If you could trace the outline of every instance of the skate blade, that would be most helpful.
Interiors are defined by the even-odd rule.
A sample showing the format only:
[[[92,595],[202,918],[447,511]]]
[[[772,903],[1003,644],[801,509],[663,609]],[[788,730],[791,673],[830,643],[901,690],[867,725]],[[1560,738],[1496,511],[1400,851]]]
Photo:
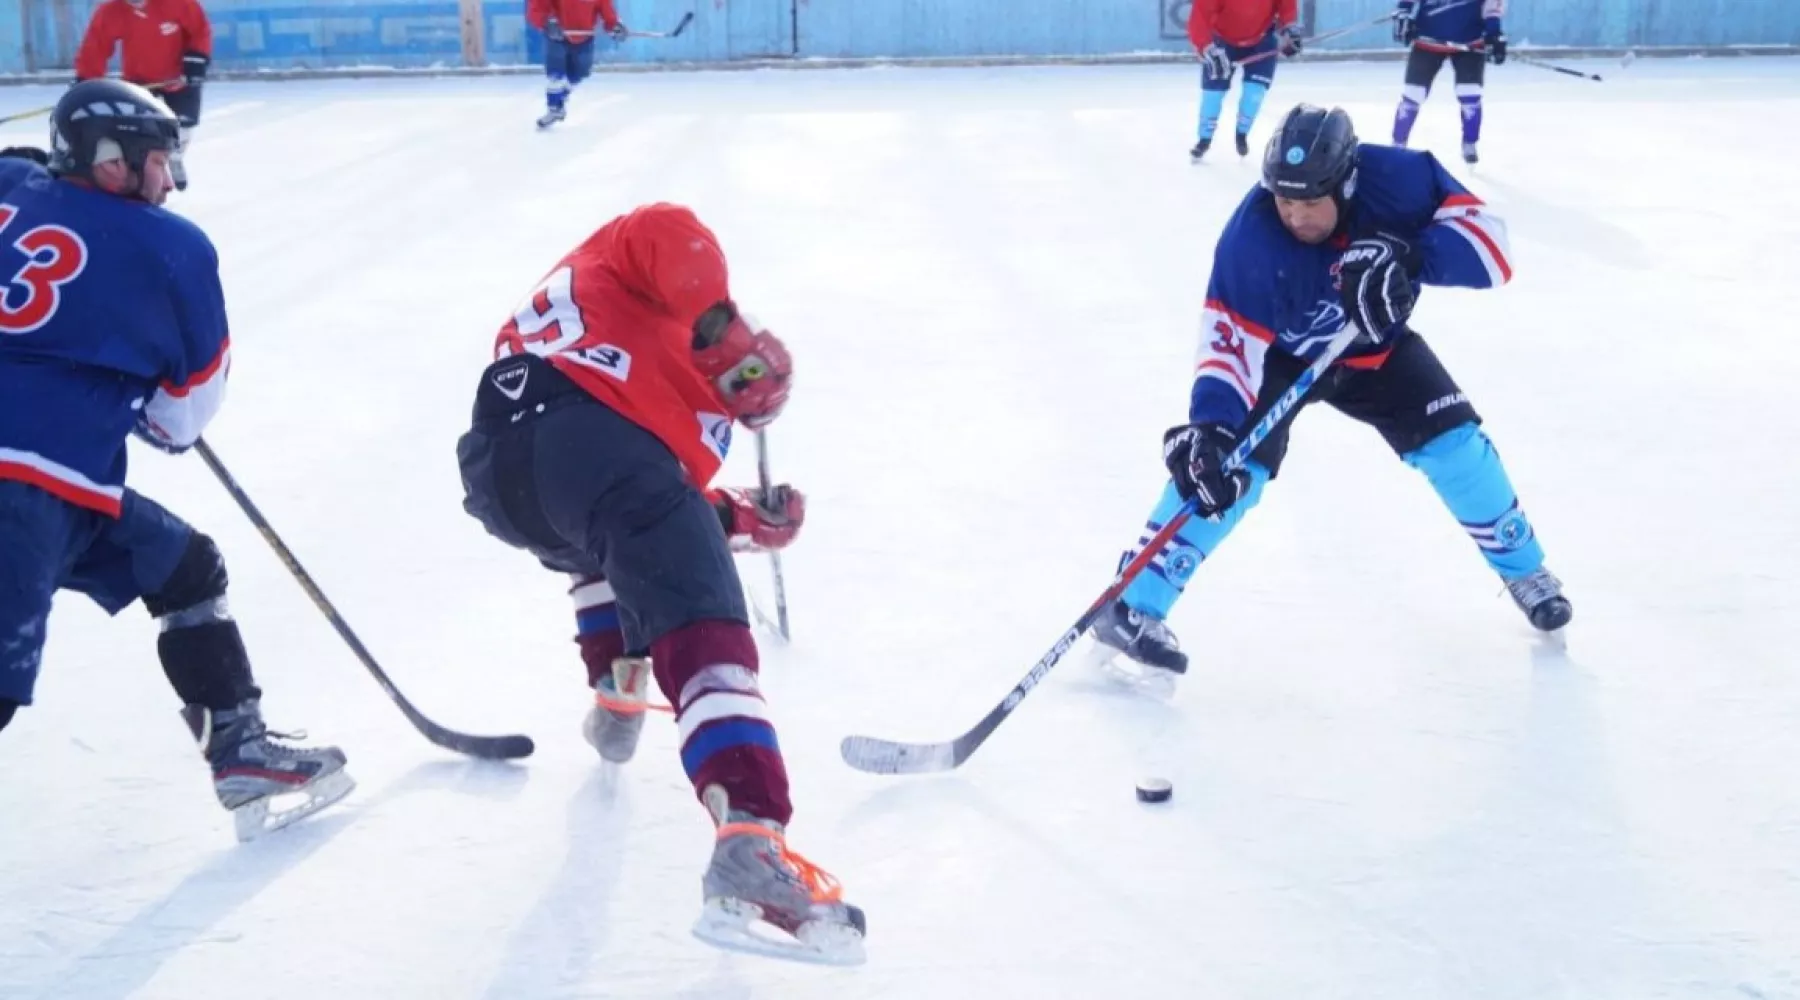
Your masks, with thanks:
[[[761,919],[762,909],[755,904],[735,899],[710,899],[706,903],[691,932],[698,940],[721,949],[765,957],[829,966],[856,966],[866,961],[863,939],[852,927],[819,921],[804,923],[793,936],[788,935]]]
[[[1137,665],[1117,651],[1095,641],[1089,653],[1089,668],[1112,685],[1155,699],[1168,700],[1175,695],[1177,675],[1164,670]]]
[[[340,769],[299,788],[258,799],[232,810],[238,842],[248,842],[293,824],[343,799],[355,788],[355,782],[346,771]],[[278,810],[272,807],[279,801],[294,796],[304,796],[303,802]]]

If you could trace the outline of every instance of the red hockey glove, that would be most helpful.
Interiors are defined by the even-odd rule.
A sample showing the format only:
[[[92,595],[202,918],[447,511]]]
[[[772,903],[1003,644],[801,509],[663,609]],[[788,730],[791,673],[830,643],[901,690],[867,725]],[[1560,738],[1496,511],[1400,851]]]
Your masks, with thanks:
[[[761,488],[726,488],[715,491],[713,497],[732,550],[738,552],[760,552],[785,548],[797,535],[805,520],[805,498],[801,492],[785,483],[770,487],[766,495]]]
[[[776,336],[740,314],[731,302],[721,302],[708,309],[694,324],[693,357],[697,370],[714,383],[732,416],[753,430],[771,423],[786,405],[792,379],[792,360],[785,346]]]

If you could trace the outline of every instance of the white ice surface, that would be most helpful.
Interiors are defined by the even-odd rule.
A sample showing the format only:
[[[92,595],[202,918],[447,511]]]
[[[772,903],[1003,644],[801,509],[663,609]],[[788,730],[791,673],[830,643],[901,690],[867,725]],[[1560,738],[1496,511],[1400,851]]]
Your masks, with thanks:
[[[153,625],[135,608],[111,622],[78,595],[58,600],[38,701],[0,739],[0,995],[8,1000],[422,998],[1229,998],[1233,1000],[1767,1000],[1800,997],[1800,572],[1800,344],[1800,60],[1642,61],[1596,85],[1513,65],[1492,70],[1484,161],[1471,183],[1510,222],[1519,278],[1502,292],[1429,292],[1416,319],[1483,412],[1578,610],[1566,654],[1537,642],[1433,494],[1369,432],[1322,408],[1303,417],[1283,477],[1172,616],[1195,666],[1169,706],[1109,694],[1065,664],[959,774],[922,780],[863,776],[837,760],[843,734],[946,739],[985,713],[1101,588],[1160,487],[1159,433],[1182,419],[1198,309],[1216,231],[1257,173],[1226,150],[1190,168],[1195,79],[1181,67],[601,76],[579,90],[565,126],[537,135],[534,79],[215,84],[178,203],[219,245],[236,346],[231,399],[209,439],[402,687],[448,725],[537,736],[539,753],[519,767],[467,763],[418,739],[348,653],[197,460],[136,453],[132,482],[220,539],[272,721],[345,746],[362,787],[341,806],[259,844],[235,846],[155,661]],[[869,965],[845,972],[722,955],[689,938],[710,831],[679,770],[672,725],[654,724],[635,763],[612,783],[577,734],[586,703],[563,586],[463,515],[453,452],[495,329],[556,257],[615,213],[657,198],[692,204],[725,241],[738,299],[786,338],[799,360],[798,394],[771,437],[777,471],[810,491],[812,520],[787,559],[796,645],[765,651],[765,680],[795,785],[794,845],[837,873],[870,915]],[[1374,140],[1388,132],[1398,65],[1284,65],[1254,144],[1294,100],[1344,104]],[[1457,111],[1445,77],[1414,137],[1455,163]],[[1175,782],[1169,805],[1138,806],[1132,782],[1149,773]],[[9,107],[52,101],[40,88],[0,91]],[[754,477],[746,438],[723,478]],[[745,579],[766,590],[766,563],[744,559]],[[7,126],[0,139],[37,137],[41,121]]]

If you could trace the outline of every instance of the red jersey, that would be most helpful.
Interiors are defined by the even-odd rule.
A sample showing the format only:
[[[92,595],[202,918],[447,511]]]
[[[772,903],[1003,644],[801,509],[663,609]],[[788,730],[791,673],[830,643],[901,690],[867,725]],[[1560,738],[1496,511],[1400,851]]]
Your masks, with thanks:
[[[1297,22],[1297,0],[1193,0],[1188,23],[1189,37],[1196,50],[1204,50],[1216,37],[1233,46],[1248,47],[1257,44],[1274,28]]]
[[[137,6],[124,0],[104,0],[95,8],[73,64],[78,81],[103,77],[115,49],[123,42],[122,77],[141,86],[176,81],[176,90],[183,75],[182,57],[187,51],[212,56],[212,34],[208,18],[197,0],[145,0]]]
[[[525,352],[545,357],[587,393],[658,438],[675,454],[696,486],[705,489],[722,464],[729,445],[732,419],[713,384],[699,373],[692,360],[693,324],[703,311],[729,297],[726,261],[714,235],[686,207],[658,202],[610,221],[558,263],[499,333],[495,346],[495,360]]]
[[[597,20],[609,32],[620,23],[611,0],[527,0],[526,17],[528,24],[543,31],[548,17],[553,15],[557,18],[567,38],[571,41],[579,42],[593,37]]]

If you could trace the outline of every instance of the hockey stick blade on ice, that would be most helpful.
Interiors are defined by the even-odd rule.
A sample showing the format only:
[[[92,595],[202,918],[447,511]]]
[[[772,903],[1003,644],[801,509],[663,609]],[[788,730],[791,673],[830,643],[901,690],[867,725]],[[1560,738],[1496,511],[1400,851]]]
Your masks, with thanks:
[[[658,38],[677,38],[684,32],[694,19],[694,15],[691,11],[684,14],[682,18],[672,30],[666,32],[646,31],[628,31],[629,37]]]
[[[534,752],[534,744],[530,737],[520,734],[497,736],[472,735],[447,728],[426,717],[397,688],[245,492],[238,484],[212,449],[203,439],[196,443],[195,450],[274,551],[279,559],[361,662],[409,721],[432,743],[456,752],[483,759],[505,760],[526,757]]]
[[[905,743],[864,736],[847,736],[840,744],[840,754],[850,767],[876,774],[915,774],[952,770],[965,762],[1067,654],[1106,609],[1146,567],[1194,514],[1194,503],[1190,500],[1149,540],[1106,589],[1058,639],[1050,649],[993,709],[967,732],[947,743]],[[1350,323],[1327,343],[1321,355],[1281,394],[1224,461],[1227,469],[1239,469],[1271,433],[1293,412],[1316,383],[1356,339],[1359,329]]]

